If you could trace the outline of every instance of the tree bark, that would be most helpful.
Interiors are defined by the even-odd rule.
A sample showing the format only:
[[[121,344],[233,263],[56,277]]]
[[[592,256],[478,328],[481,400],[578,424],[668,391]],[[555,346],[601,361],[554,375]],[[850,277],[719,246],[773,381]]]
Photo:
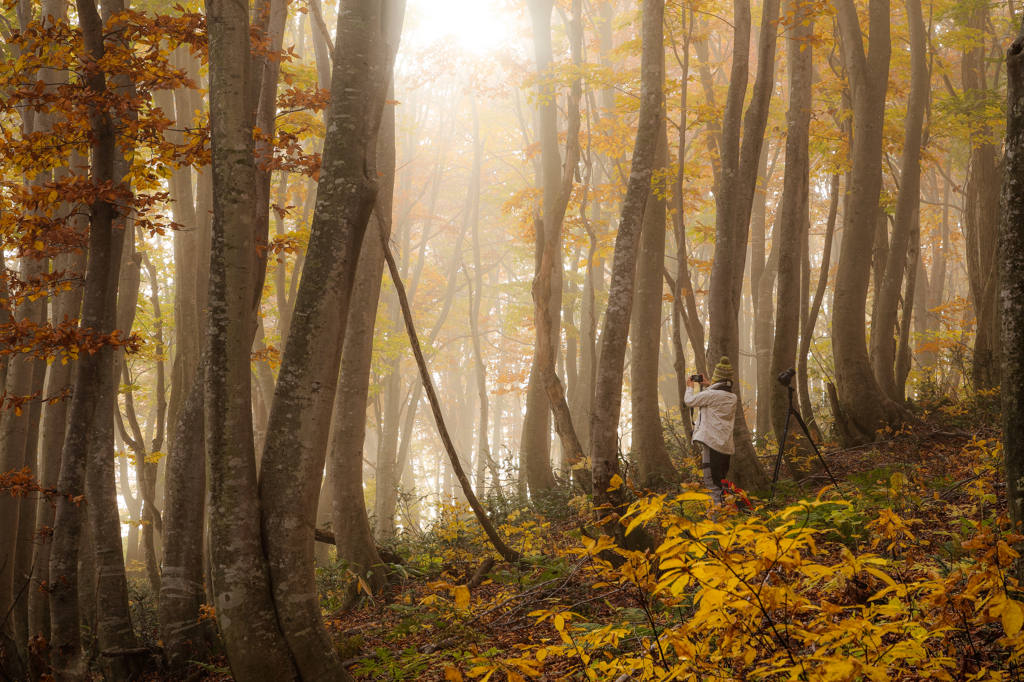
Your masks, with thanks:
[[[356,574],[366,579],[372,590],[377,591],[386,584],[387,577],[377,552],[366,511],[363,487],[363,452],[375,325],[384,265],[383,252],[379,245],[378,229],[390,233],[390,220],[383,224],[375,215],[370,224],[360,255],[345,334],[340,373],[334,409],[334,432],[332,437],[330,465],[332,469],[333,491],[332,517],[334,533],[343,540],[338,546],[338,558],[348,561]],[[382,497],[381,482],[377,479],[377,498]],[[382,458],[378,455],[377,464],[379,477]],[[385,117],[393,109],[387,107]],[[378,517],[378,529],[382,520]]]
[[[278,620],[302,679],[318,679],[324,676],[348,679],[322,621],[313,568],[314,542],[318,494],[321,486],[343,344],[360,249],[379,191],[376,145],[404,13],[403,0],[346,0],[340,5],[326,138],[309,247],[296,300],[293,322],[278,377],[259,480],[262,534]]]
[[[747,0],[735,2],[733,64],[723,121],[721,152],[722,169],[720,191],[716,196],[716,223],[715,256],[711,274],[709,304],[710,336],[707,355],[709,365],[724,356],[739,360],[738,320],[750,216],[757,182],[757,171],[768,113],[770,97],[775,84],[774,69],[777,35],[775,26],[779,11],[779,0],[766,0],[763,5],[758,50],[758,66],[750,104],[743,120],[742,147],[740,143],[741,111],[747,87],[749,64],[750,4]],[[734,433],[735,451],[729,476],[739,487],[753,490],[763,488],[768,481],[755,455],[743,410],[737,409]],[[739,397],[740,376],[734,380],[734,390]]]
[[[16,626],[23,601],[27,620],[27,596],[25,589],[24,566],[19,565],[21,525],[20,515],[34,518],[35,509],[27,498],[5,494],[0,496],[0,516],[5,520],[0,525],[0,613],[4,614],[0,626],[0,672],[16,678],[24,669],[22,637]],[[5,405],[0,416],[0,472],[19,472],[28,464],[36,476],[34,457],[32,463],[27,463],[26,456],[29,445],[30,403],[15,408]],[[5,398],[28,397],[32,394],[37,363],[29,353],[9,356],[10,367],[5,388]],[[45,298],[32,302],[26,297],[12,316],[20,322],[38,323],[45,308]],[[45,261],[36,258],[36,253],[20,257],[19,278],[26,283],[41,274]]]
[[[69,407],[58,487],[73,497],[58,498],[50,560],[50,582],[53,587],[50,598],[51,624],[51,665],[57,675],[77,680],[84,672],[79,614],[79,550],[84,523],[90,523],[81,503],[73,498],[84,494],[91,432],[105,369],[110,371],[113,348],[106,347],[96,353],[82,356],[75,367],[75,390]],[[81,328],[99,334],[112,334],[116,319],[115,300],[123,231],[114,226],[119,211],[110,200],[97,194],[90,207],[90,229]],[[119,176],[115,176],[116,134],[111,114],[100,103],[90,107],[89,120],[92,133],[90,179],[94,188],[117,184]],[[77,9],[84,42],[83,63],[93,66],[84,79],[87,90],[100,102],[107,94],[106,74],[97,66],[104,56],[104,25],[95,4],[79,1]]]
[[[798,354],[797,377],[800,382],[800,407],[802,416],[809,429],[816,433],[820,440],[821,433],[816,424],[808,390],[808,357],[815,329],[828,283],[832,248],[838,209],[840,176],[836,172],[832,177],[830,189],[830,205],[823,242],[822,259],[816,291],[807,318],[802,335]]]
[[[664,284],[667,195],[667,186],[656,187],[652,184],[643,217],[636,267],[636,301],[632,311],[631,330],[632,361],[630,366],[633,433],[633,448],[639,464],[639,482],[642,487],[652,488],[676,480],[677,473],[666,448],[661,418],[658,385],[660,345]],[[662,117],[659,123],[657,149],[654,160],[653,174],[664,177],[668,164],[667,122],[663,107]],[[661,52],[661,74],[664,79],[664,46]]]
[[[760,274],[753,287],[755,298],[754,343],[756,358],[756,412],[755,416],[756,434],[759,443],[763,443],[772,430],[771,408],[772,356],[774,345],[775,288],[779,269],[780,252],[779,245],[781,214],[779,209],[772,227],[772,246],[765,263],[759,268]],[[752,260],[757,261],[756,252]]]
[[[996,264],[999,227],[999,179],[1002,173],[996,145],[991,142],[993,132],[987,124],[971,126],[971,152],[966,181],[964,185],[963,227],[969,285],[976,318],[976,335],[972,361],[972,382],[975,391],[993,388],[999,385],[1000,328],[997,289]],[[964,99],[970,102],[971,116],[983,118],[989,86],[986,70],[987,57],[985,45],[979,44],[964,52],[961,61],[961,71]],[[990,24],[988,5],[978,3],[972,10],[966,27],[987,37]]]
[[[1000,227],[998,258],[999,298],[1002,309],[1000,338],[1002,353],[1001,378],[1002,419],[1007,501],[1013,532],[1020,535],[1024,526],[1024,26],[1007,52],[1007,121],[1005,143],[1006,153],[1002,189],[1002,219]],[[1019,577],[1024,571],[1019,561],[1016,568]]]
[[[546,205],[542,222],[535,213],[534,219],[537,235],[544,235],[542,255],[533,285],[533,292],[537,338],[534,366],[539,373],[555,422],[566,463],[572,466],[582,463],[584,454],[575,430],[561,381],[556,373],[555,360],[559,335],[556,319],[561,311],[555,308],[556,300],[560,301],[560,294],[554,294],[556,275],[561,268],[562,223],[572,194],[573,182],[579,160],[579,138],[580,122],[579,107],[581,88],[577,78],[568,102],[569,123],[567,132],[566,157],[555,201]],[[573,2],[572,40],[575,56],[578,60],[580,52],[578,46],[582,41],[581,11],[579,1]]]
[[[685,316],[684,297],[693,293],[685,289],[684,278],[689,281],[688,255],[687,250],[684,191],[687,141],[686,136],[686,120],[688,87],[680,87],[680,104],[681,118],[678,135],[677,171],[673,195],[675,200],[674,226],[677,248],[676,255],[677,265],[675,285],[673,289],[671,338],[673,349],[673,366],[679,400],[680,415],[688,443],[692,442],[693,425],[690,412],[682,402],[685,391],[687,368],[683,330]],[[694,13],[691,9],[689,13],[689,24],[683,47],[683,57],[680,63],[682,82],[688,83],[691,39],[693,33]],[[694,348],[699,344],[693,343]]]
[[[787,62],[789,69],[789,107],[786,117],[787,122],[784,185],[777,231],[773,236],[773,250],[778,252],[778,281],[777,306],[770,378],[773,379],[793,366],[798,346],[801,317],[801,282],[802,260],[807,241],[810,160],[809,155],[809,130],[812,106],[813,59],[813,18],[809,16],[810,6],[802,0],[791,0],[792,21],[787,30]],[[812,449],[800,429],[792,428],[794,450],[786,449],[784,454],[790,473],[798,480],[817,468]],[[788,412],[790,389],[770,379],[772,425],[777,439],[781,440],[790,416]]]
[[[557,109],[557,96],[551,82],[553,63],[551,27],[553,0],[527,0],[526,4],[530,14],[537,74],[540,78],[538,85],[537,137],[541,160],[541,176],[538,180],[543,192],[542,222],[535,221],[535,226],[542,226],[545,231],[536,233],[536,277],[540,274],[540,267],[547,240],[555,238],[554,232],[547,232],[555,225],[548,215],[556,211],[562,173],[562,161],[558,144]],[[528,380],[526,413],[524,418],[523,439],[520,448],[526,468],[527,481],[531,495],[535,495],[556,485],[550,462],[550,438],[551,422],[550,401],[546,396],[545,370],[535,355]],[[550,348],[559,348],[562,283],[562,258],[559,250],[551,261],[553,269],[550,290]],[[538,335],[536,342],[538,349],[541,342]],[[561,249],[560,241],[554,248]],[[535,328],[540,335],[539,324]]]
[[[906,265],[906,283],[903,298],[904,303],[899,328],[898,344],[896,353],[895,376],[897,395],[906,396],[906,384],[910,371],[912,360],[912,353],[910,345],[910,333],[912,317],[914,313],[914,307],[912,303],[915,299],[918,282],[920,255],[920,231],[919,218],[916,211]]]
[[[39,470],[40,483],[47,487],[57,485],[61,466],[61,457],[70,400],[61,399],[52,403],[48,401],[43,406]],[[29,624],[31,633],[42,633],[47,641],[51,640],[49,594],[40,590],[32,590],[29,597]],[[53,325],[78,319],[82,304],[82,288],[76,287],[69,291],[56,294],[51,305]],[[71,382],[77,361],[53,362],[48,371],[44,388],[44,396],[58,396],[71,387]],[[33,566],[33,582],[38,585],[49,582],[49,564],[53,542],[52,537],[40,539]],[[54,271],[67,273],[67,277],[81,277],[86,271],[86,256],[84,252],[60,254],[54,260]],[[36,523],[40,526],[54,527],[55,511],[48,501],[40,499],[36,512]],[[85,228],[85,220],[79,216],[73,219],[74,228],[82,233]],[[74,153],[70,164],[73,168],[85,164],[85,159]]]
[[[832,338],[838,394],[853,442],[843,444],[852,445],[872,441],[880,430],[900,424],[905,419],[903,410],[885,395],[874,376],[867,351],[865,318],[867,294],[871,275],[871,261],[863,255],[871,252],[877,227],[882,176],[882,150],[885,98],[891,48],[889,32],[890,20],[889,0],[870,0],[868,14],[870,23],[869,50],[865,53],[860,22],[853,0],[837,0],[837,16],[843,57],[849,80],[853,112],[852,165],[848,198],[844,211],[843,236],[833,300]]]
[[[908,20],[910,26],[911,86],[908,97],[898,197],[895,208],[892,233],[881,285],[875,292],[876,305],[871,325],[870,356],[875,379],[888,398],[899,403],[905,403],[905,394],[898,389],[894,366],[898,361],[895,331],[904,274],[907,270],[908,253],[917,218],[917,210],[920,204],[920,179],[922,146],[926,141],[923,134],[924,118],[930,91],[925,27],[920,0],[907,0],[906,5]],[[903,307],[911,307],[912,301],[904,300]],[[916,260],[915,269],[910,275],[916,276]]]
[[[214,209],[206,339],[208,357],[204,366],[205,426],[210,492],[209,541],[212,578],[218,624],[234,677],[241,681],[268,679],[298,680],[296,666],[278,623],[261,543],[250,386],[250,352],[255,325],[253,301],[256,282],[256,176],[252,110],[247,104],[253,101],[253,78],[250,59],[250,30],[247,6],[219,0],[207,2],[210,84],[210,120]]]
[[[640,112],[627,189],[622,205],[618,232],[616,237],[608,304],[603,326],[601,354],[598,367],[594,411],[591,418],[591,456],[594,505],[601,517],[611,517],[603,530],[617,539],[621,546],[627,547],[627,539],[618,518],[624,511],[624,500],[618,455],[618,439],[625,355],[634,293],[634,282],[641,226],[651,189],[652,174],[658,147],[663,106],[663,36],[664,0],[643,0]],[[618,477],[618,486],[612,482]]]
[[[110,346],[99,351],[103,362],[100,376],[95,410],[91,426],[86,483],[86,498],[89,502],[96,575],[97,642],[102,649],[137,647],[129,605],[115,477],[115,415],[118,409],[118,390],[120,386],[122,348]],[[114,313],[114,327],[121,339],[129,335],[134,321],[139,289],[139,259],[134,250],[134,224],[130,215],[118,215],[113,226],[112,246],[120,251],[119,268],[110,270],[107,305]],[[107,675],[116,680],[127,679],[140,671],[141,662],[137,660],[112,659],[101,662]],[[131,94],[135,88],[125,74],[112,77],[112,82],[119,91]],[[114,178],[122,178],[128,175],[129,165],[122,153],[114,161]],[[124,10],[124,5],[116,1],[102,4],[104,16],[108,18]],[[120,189],[127,195],[131,190],[125,183]],[[119,127],[128,121],[116,121]]]

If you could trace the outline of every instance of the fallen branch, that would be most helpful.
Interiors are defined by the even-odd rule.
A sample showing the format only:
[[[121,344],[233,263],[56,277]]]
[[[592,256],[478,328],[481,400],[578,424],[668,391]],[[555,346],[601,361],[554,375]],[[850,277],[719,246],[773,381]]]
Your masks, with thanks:
[[[101,652],[101,656],[105,658],[112,658],[138,656],[150,655],[157,656],[162,656],[164,649],[160,646],[154,646],[150,647],[144,647],[128,649],[112,649]]]
[[[398,554],[383,547],[377,546],[378,555],[384,563],[401,565],[405,565],[405,560]],[[315,528],[315,541],[336,546],[337,543],[335,533],[321,528]]]
[[[438,431],[455,473],[469,504],[493,546],[506,562],[515,563],[521,559],[520,553],[510,548],[498,534],[473,491],[473,487],[465,473],[443,419],[439,401],[418,339],[407,295],[384,231],[379,231],[381,245],[398,296],[413,353],[420,372],[420,377],[427,396]]]
[[[493,557],[488,557],[478,568],[466,585],[469,589],[473,589],[479,586],[484,580],[493,568],[495,564],[495,561]]]

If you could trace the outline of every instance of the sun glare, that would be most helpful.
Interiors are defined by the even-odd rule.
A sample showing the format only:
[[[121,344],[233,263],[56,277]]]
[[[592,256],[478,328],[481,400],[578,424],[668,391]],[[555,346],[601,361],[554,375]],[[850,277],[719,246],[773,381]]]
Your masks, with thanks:
[[[498,0],[408,0],[406,40],[418,45],[428,45],[446,37],[451,38],[464,49],[477,53],[486,52],[506,42],[512,33],[508,18],[501,15]]]

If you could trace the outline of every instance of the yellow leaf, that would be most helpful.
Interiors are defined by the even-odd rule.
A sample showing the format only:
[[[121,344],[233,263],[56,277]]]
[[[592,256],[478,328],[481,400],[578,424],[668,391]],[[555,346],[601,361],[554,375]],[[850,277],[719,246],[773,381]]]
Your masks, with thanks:
[[[525,680],[522,676],[517,673],[513,671],[509,670],[507,673],[507,678],[508,682],[525,682]]]
[[[456,607],[460,609],[468,609],[470,605],[470,594],[468,586],[464,585],[454,587],[454,595]]]
[[[1008,636],[1013,636],[1020,632],[1024,623],[1024,609],[1020,603],[1009,599],[1005,604],[1002,614],[1002,623],[1005,631]]]
[[[610,481],[610,485],[606,492],[608,492],[617,490],[622,486],[623,480],[620,475],[615,474]]]
[[[33,248],[38,251],[41,251],[45,249],[45,244],[41,241],[35,241],[33,245]]]
[[[445,678],[446,682],[463,682],[463,678],[461,672],[456,668],[449,666],[445,666]]]

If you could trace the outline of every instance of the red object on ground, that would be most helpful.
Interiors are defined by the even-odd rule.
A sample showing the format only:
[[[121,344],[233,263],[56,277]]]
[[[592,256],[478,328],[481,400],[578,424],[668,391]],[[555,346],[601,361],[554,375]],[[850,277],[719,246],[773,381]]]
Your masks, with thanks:
[[[744,491],[730,481],[723,479],[722,482],[723,492],[727,492],[734,497],[734,502],[738,507],[742,505],[752,511],[755,509]]]

